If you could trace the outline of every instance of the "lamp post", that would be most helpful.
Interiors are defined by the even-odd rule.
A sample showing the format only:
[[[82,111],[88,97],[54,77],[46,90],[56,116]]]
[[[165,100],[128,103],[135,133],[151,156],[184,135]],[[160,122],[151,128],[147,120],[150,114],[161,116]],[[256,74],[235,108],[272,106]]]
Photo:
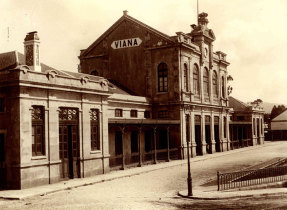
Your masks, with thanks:
[[[189,146],[189,139],[187,139],[187,151],[188,167],[188,176],[187,180],[188,190],[188,196],[192,196],[193,195],[192,192],[192,181],[190,169],[190,161]]]

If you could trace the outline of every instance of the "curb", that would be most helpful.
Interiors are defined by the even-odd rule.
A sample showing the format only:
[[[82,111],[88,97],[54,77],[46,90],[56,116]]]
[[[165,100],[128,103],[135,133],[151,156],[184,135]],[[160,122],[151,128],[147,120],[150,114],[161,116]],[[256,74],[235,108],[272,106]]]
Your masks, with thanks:
[[[9,200],[20,200],[37,196],[42,196],[62,191],[69,190],[80,187],[92,185],[99,183],[116,180],[117,179],[139,175],[145,173],[147,173],[158,170],[187,164],[186,159],[183,160],[177,160],[169,162],[163,162],[156,165],[157,167],[148,168],[148,166],[144,167],[141,167],[143,171],[132,171],[128,174],[117,174],[113,177],[103,177],[93,181],[87,182],[90,180],[86,180],[86,182],[75,184],[71,186],[63,186],[58,188],[60,189],[50,189],[52,190],[47,189],[46,191],[42,192],[30,193],[32,194],[26,193],[30,195],[19,195],[20,196],[14,195],[9,196],[11,195],[4,196],[6,195],[1,195],[1,190],[0,193],[0,199]],[[271,144],[264,144],[262,145],[258,145],[250,147],[246,147],[241,149],[231,150],[213,154],[218,154],[214,156],[214,155],[210,154],[212,155],[199,156],[197,156],[201,158],[195,159],[196,158],[191,158],[191,163],[193,162],[197,162],[219,157],[230,155],[230,153],[238,153],[247,151],[257,149],[261,147],[269,146]],[[23,192],[23,194],[25,194],[25,189],[21,190],[16,191],[18,192]],[[40,187],[49,186],[53,186],[51,185],[42,185],[44,186],[39,186],[40,189]],[[126,171],[130,170],[134,169],[133,168],[129,169],[127,167]],[[28,188],[27,191],[29,190],[33,190],[33,188]],[[110,172],[105,175],[109,176]],[[196,199],[195,195],[192,199]],[[84,178],[82,179],[78,179],[81,180],[86,179]],[[198,197],[197,199],[203,199]],[[189,198],[191,197],[187,196],[185,196]],[[9,190],[6,191],[9,192]],[[59,183],[54,183],[57,184]],[[184,196],[183,194],[182,197]]]
[[[243,193],[247,191],[237,191],[237,195],[229,195],[231,194],[227,192],[218,192],[218,191],[211,193],[214,195],[210,195],[210,193],[206,193],[202,192],[198,193],[203,195],[199,196],[188,196],[187,194],[187,190],[178,192],[178,196],[185,198],[197,200],[221,200],[239,198],[248,198],[264,196],[281,195],[287,194],[287,189],[284,193],[284,191],[276,190],[272,189],[274,190],[270,190],[272,192],[267,192],[268,190],[265,190],[266,191],[261,193],[255,194],[250,194],[253,192],[257,190],[253,190],[248,192],[249,194],[245,194]],[[224,193],[224,197],[223,194],[220,196],[217,194],[222,193]],[[205,194],[207,195],[204,195]]]

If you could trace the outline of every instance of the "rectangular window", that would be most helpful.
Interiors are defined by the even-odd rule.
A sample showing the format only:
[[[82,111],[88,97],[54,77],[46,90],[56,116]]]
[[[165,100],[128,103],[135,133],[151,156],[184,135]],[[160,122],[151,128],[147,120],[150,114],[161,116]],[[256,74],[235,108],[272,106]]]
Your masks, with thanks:
[[[90,119],[91,137],[91,151],[100,150],[100,146],[99,129],[99,110],[97,109],[91,109],[90,114]]]
[[[4,112],[5,110],[5,102],[4,98],[0,98],[0,112]]]
[[[137,110],[131,110],[130,113],[130,117],[138,118],[137,117]]]
[[[164,111],[159,111],[158,114],[158,118],[168,118],[169,117],[169,113],[168,110],[162,110]]]
[[[150,111],[145,111],[144,114],[145,119],[146,118],[150,118]]]
[[[122,117],[123,116],[122,112],[124,111],[121,109],[115,109],[115,117]]]
[[[32,113],[32,155],[35,156],[40,156],[45,155],[45,147],[44,128],[44,108],[41,106],[33,106]]]

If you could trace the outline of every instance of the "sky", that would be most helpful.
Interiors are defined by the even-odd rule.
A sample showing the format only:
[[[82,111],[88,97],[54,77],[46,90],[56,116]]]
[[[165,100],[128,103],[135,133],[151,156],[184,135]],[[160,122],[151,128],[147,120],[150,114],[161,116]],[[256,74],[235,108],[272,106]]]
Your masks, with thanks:
[[[0,6],[1,10],[0,15],[1,22],[0,27],[0,53],[16,50],[23,53],[24,49],[23,42],[27,32],[38,31],[41,43],[40,50],[41,62],[58,69],[70,71],[77,71],[78,57],[81,49],[85,49],[91,44],[123,15],[123,10],[128,10],[129,15],[166,34],[172,36],[181,31],[187,33],[191,31],[190,25],[196,23],[197,5],[195,0],[98,0],[0,0]],[[216,37],[214,44],[214,51],[224,51],[227,55],[227,59],[230,64],[228,71],[234,80],[230,83],[234,90],[231,95],[245,102],[252,101],[259,98],[266,102],[287,104],[287,11],[287,0],[199,0],[199,12],[207,12],[209,21],[208,27],[213,30]]]

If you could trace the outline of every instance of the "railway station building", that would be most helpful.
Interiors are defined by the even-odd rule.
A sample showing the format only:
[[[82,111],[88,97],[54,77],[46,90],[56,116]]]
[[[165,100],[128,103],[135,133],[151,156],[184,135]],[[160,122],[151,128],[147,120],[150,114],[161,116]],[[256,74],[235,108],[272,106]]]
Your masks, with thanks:
[[[105,32],[85,49],[80,52],[80,72],[75,72],[59,70],[41,63],[40,52],[40,39],[37,32],[28,33],[24,40],[24,55],[16,51],[0,54],[0,189],[20,189],[75,178],[82,178],[132,166],[186,158],[186,152],[188,148],[192,157],[226,151],[244,146],[252,146],[264,143],[264,135],[261,131],[263,126],[263,112],[254,108],[242,108],[242,104],[228,95],[227,82],[229,62],[225,53],[213,49],[215,34],[208,26],[207,13],[199,14],[197,25],[192,25],[188,33],[178,32],[173,36],[167,35],[137,20],[124,11],[123,15]],[[187,141],[191,143],[187,149]]]

